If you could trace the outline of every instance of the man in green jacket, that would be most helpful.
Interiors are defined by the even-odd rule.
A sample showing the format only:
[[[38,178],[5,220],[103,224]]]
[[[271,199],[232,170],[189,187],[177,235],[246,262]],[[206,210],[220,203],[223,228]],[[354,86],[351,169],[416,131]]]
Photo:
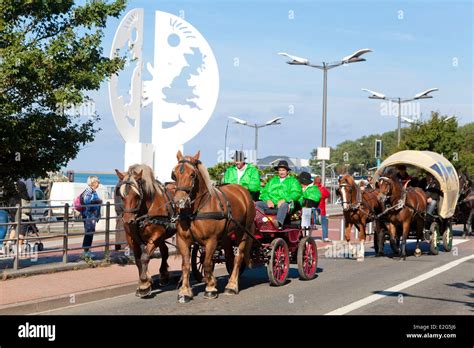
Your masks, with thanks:
[[[239,184],[243,186],[248,189],[253,199],[256,200],[258,199],[260,188],[260,175],[258,169],[254,165],[245,163],[246,156],[245,158],[243,151],[236,151],[234,157],[235,165],[228,167],[224,175],[224,183],[229,184]]]
[[[321,199],[321,193],[318,187],[314,184],[310,173],[306,172],[302,172],[298,177],[298,181],[301,183],[303,194],[300,200],[301,207],[317,208]]]
[[[278,207],[277,216],[277,227],[281,229],[287,214],[291,211],[289,210],[294,207],[294,203],[300,201],[302,194],[302,187],[296,178],[288,175],[290,170],[287,161],[281,160],[275,168],[278,172],[278,176],[273,177],[266,185],[263,189],[260,196],[261,201],[257,202],[256,205],[260,210],[264,211],[269,208]]]

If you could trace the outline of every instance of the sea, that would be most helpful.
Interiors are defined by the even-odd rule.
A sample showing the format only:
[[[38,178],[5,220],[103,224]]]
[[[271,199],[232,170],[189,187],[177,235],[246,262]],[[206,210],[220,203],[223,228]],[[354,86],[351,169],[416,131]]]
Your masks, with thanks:
[[[118,181],[118,176],[114,173],[102,173],[98,174],[94,173],[74,173],[74,182],[81,183],[86,183],[89,176],[93,175],[98,177],[102,185],[116,185]]]

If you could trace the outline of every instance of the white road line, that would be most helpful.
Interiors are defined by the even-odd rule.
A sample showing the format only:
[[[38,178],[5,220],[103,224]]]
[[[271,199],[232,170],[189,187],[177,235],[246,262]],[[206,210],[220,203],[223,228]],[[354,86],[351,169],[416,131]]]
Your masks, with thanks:
[[[367,297],[360,300],[327,313],[324,315],[342,315],[346,314],[385,297],[395,294],[405,289],[439,274],[457,266],[462,263],[469,260],[474,259],[474,254],[473,254],[454,261],[453,261],[443,266],[434,269],[430,271],[419,276],[399,284],[383,291],[379,294],[375,294]]]

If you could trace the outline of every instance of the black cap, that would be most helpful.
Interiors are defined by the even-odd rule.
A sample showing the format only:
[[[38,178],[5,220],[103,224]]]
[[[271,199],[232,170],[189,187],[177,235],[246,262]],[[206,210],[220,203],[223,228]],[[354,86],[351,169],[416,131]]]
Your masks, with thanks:
[[[301,184],[308,185],[312,183],[313,181],[310,173],[306,172],[301,172],[298,176],[298,180]]]

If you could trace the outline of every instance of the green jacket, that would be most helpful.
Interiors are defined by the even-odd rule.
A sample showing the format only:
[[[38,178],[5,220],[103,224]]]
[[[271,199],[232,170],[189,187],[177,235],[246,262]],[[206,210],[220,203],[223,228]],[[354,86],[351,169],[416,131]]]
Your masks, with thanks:
[[[239,184],[245,187],[251,192],[260,192],[260,175],[258,169],[254,165],[247,163],[245,171],[241,177],[239,183],[238,180],[237,169],[235,165],[228,167],[225,173],[224,178],[224,183],[231,184]]]
[[[275,205],[282,199],[287,202],[294,201],[299,201],[302,196],[302,188],[299,182],[296,178],[291,176],[287,176],[283,182],[280,182],[279,176],[274,176],[266,185],[263,189],[259,198],[263,201],[271,200]]]
[[[313,201],[318,202],[321,200],[321,193],[319,189],[316,185],[310,185],[306,187],[306,188],[303,192],[303,194],[300,200],[300,203],[303,207],[303,201],[304,199],[308,199]]]

